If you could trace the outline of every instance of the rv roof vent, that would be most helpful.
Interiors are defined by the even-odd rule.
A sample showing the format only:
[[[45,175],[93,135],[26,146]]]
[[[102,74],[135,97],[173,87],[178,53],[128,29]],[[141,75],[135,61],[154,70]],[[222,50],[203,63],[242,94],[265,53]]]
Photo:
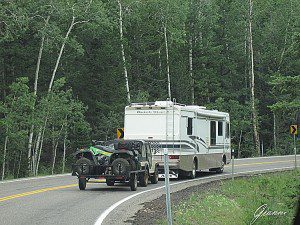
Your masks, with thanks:
[[[156,101],[155,104],[157,106],[163,106],[161,107],[172,106],[173,104],[173,102],[171,101]]]

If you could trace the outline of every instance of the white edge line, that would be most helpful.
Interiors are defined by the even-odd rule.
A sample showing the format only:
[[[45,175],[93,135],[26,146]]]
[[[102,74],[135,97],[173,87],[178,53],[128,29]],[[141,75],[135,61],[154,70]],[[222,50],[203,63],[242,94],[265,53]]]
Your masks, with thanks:
[[[249,160],[262,159],[266,159],[270,158],[268,159],[276,158],[289,157],[293,157],[296,155],[284,155],[280,156],[268,156],[260,157],[244,158],[237,158],[233,159],[236,161]],[[299,153],[298,155],[297,153],[297,157],[300,157]]]
[[[94,225],[102,225],[103,222],[108,215],[115,209],[120,205],[125,202],[139,195],[152,191],[158,190],[163,188],[166,186],[161,186],[159,187],[143,191],[129,196],[117,202],[104,211],[98,218]],[[196,179],[183,181],[170,184],[170,186],[191,182],[195,182],[196,181],[201,180],[218,177],[223,177],[232,176],[231,172],[230,174],[224,174],[198,178]],[[261,170],[251,170],[253,171],[240,172],[234,173],[234,175],[251,173],[252,172],[257,172],[272,171],[286,169],[290,169],[295,167],[282,167],[280,168],[276,168]]]
[[[37,177],[33,177],[25,178],[16,179],[8,180],[0,181],[0,184],[10,183],[17,182],[32,180],[36,180],[50,178],[61,177],[65,176],[68,176],[72,173],[68,173],[64,174],[52,175]]]

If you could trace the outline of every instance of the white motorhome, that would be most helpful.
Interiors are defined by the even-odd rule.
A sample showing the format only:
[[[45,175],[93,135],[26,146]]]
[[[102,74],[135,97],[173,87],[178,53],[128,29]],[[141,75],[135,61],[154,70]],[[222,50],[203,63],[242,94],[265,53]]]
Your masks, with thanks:
[[[180,175],[195,178],[196,171],[205,170],[215,171],[220,173],[223,172],[224,164],[229,164],[231,152],[230,145],[230,121],[229,114],[224,112],[220,112],[216,110],[208,110],[204,107],[192,105],[191,106],[179,104],[169,101],[158,101],[151,103],[133,103],[125,108],[124,139],[140,139],[148,141],[158,146],[154,157],[158,163],[160,177],[163,177],[163,149],[167,148],[169,156],[170,178],[176,178]]]

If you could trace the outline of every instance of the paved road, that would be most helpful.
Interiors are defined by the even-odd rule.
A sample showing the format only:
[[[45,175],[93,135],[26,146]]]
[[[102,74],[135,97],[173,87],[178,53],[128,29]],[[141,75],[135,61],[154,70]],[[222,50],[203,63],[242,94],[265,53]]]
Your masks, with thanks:
[[[113,187],[108,187],[103,183],[89,183],[85,191],[79,191],[76,178],[68,174],[58,176],[0,182],[0,223],[5,225],[16,224],[78,224],[82,225],[89,224],[94,224],[97,220],[97,224],[122,224],[137,212],[141,207],[140,203],[151,200],[160,196],[164,191],[163,187],[164,181],[154,185],[149,184],[148,187],[139,187],[137,192],[130,191],[129,187],[120,184]],[[251,158],[235,160],[235,173],[247,173],[250,171],[268,171],[285,169],[294,167],[294,156],[280,156],[276,157]],[[192,180],[177,180],[171,181],[171,191],[176,191],[192,185],[196,185],[207,181],[227,178],[231,173],[231,164],[229,164],[222,175],[218,175],[208,172],[200,173],[196,179]],[[297,156],[298,166],[300,165],[300,155]]]

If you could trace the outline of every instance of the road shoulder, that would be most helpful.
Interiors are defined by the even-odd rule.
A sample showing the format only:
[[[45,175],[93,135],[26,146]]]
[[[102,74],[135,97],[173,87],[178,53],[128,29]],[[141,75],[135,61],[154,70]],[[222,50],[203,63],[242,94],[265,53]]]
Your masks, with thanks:
[[[153,224],[153,221],[160,218],[165,215],[165,209],[159,206],[165,204],[158,204],[159,202],[164,203],[165,199],[164,188],[161,188],[157,190],[144,193],[140,197],[135,197],[125,202],[119,206],[117,210],[112,211],[105,219],[103,224],[109,225],[134,224]],[[184,182],[175,184],[174,182],[171,187],[171,196],[172,204],[177,204],[183,200],[187,197],[193,192],[198,190],[202,190],[206,189],[211,190],[219,185],[222,180],[228,179],[232,178],[230,173],[225,173],[220,176],[220,175],[209,176],[205,177],[208,173],[204,173],[204,178],[202,173],[198,179],[192,180],[181,180]],[[256,174],[268,173],[272,172],[281,171],[291,170],[293,168],[288,166],[287,168],[281,168],[269,170],[254,171],[244,172],[235,174],[235,177],[241,177],[250,176]],[[152,211],[157,207],[159,212],[155,212],[150,214],[151,216],[148,217],[150,211]],[[152,187],[155,188],[155,185]],[[173,199],[175,200],[173,203]]]

